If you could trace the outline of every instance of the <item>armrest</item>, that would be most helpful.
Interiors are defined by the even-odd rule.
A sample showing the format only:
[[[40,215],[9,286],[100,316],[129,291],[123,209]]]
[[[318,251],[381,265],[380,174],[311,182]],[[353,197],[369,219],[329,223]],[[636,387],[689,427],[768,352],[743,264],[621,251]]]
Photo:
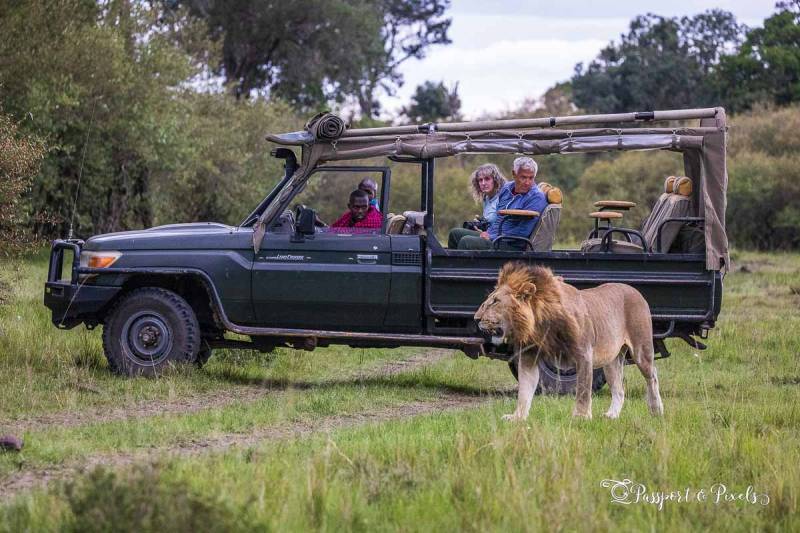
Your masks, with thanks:
[[[525,244],[525,248],[522,250],[533,250],[533,246],[532,242],[528,239],[523,237],[515,236],[510,236],[500,235],[492,241],[492,250],[498,250],[498,247],[501,241],[521,242]]]
[[[497,211],[499,215],[508,216],[514,216],[519,217],[530,218],[539,217],[540,215],[539,211],[516,209],[502,209]]]
[[[606,252],[610,251],[610,249],[612,242],[612,235],[615,233],[625,234],[630,243],[630,236],[633,236],[639,239],[642,245],[643,252],[647,252],[648,249],[645,237],[639,231],[625,228],[609,228],[604,235],[601,242],[601,251]]]
[[[636,207],[636,203],[628,201],[606,200],[602,200],[600,201],[596,201],[593,205],[601,209],[601,211],[607,208],[612,208],[616,209],[627,210]]]
[[[606,220],[623,218],[623,214],[618,212],[612,211],[596,211],[598,212],[593,212],[588,215],[591,217],[600,220]]]

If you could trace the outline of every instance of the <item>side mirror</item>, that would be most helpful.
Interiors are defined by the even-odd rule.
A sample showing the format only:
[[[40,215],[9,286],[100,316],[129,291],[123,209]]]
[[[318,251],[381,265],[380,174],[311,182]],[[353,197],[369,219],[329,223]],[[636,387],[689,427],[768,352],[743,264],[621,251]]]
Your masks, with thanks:
[[[291,242],[304,242],[307,238],[312,239],[315,232],[315,226],[316,214],[315,210],[307,208],[299,208],[297,219],[295,223],[295,232],[291,238]]]

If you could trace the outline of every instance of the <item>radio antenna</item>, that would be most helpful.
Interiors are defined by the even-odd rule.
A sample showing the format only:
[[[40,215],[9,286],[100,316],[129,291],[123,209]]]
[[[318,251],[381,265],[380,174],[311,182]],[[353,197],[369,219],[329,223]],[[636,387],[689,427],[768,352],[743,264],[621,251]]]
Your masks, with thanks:
[[[85,159],[87,149],[94,118],[97,100],[98,99],[94,99],[90,121],[87,129],[85,141],[83,147],[76,188],[70,219],[70,223],[68,233],[67,240],[73,239],[74,229],[74,222],[79,196],[81,182]]]

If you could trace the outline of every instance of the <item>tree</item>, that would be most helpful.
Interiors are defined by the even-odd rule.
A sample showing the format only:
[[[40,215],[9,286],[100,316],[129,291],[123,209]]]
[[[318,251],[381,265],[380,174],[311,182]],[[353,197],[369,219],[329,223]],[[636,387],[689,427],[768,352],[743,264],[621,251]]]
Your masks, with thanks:
[[[222,42],[220,61],[210,67],[225,78],[238,98],[247,97],[254,92],[261,92],[287,100],[301,110],[351,98],[356,101],[363,117],[371,119],[378,111],[377,93],[381,90],[391,93],[403,80],[397,68],[410,58],[422,58],[430,45],[450,43],[447,36],[450,20],[443,17],[450,0],[307,0],[291,2],[276,2],[269,0],[183,0],[193,15],[206,21],[212,36]],[[169,5],[178,5],[177,0],[170,0]]]
[[[378,46],[372,48],[367,57],[359,76],[353,80],[352,89],[356,97],[362,117],[373,118],[381,108],[376,96],[380,90],[392,96],[403,81],[402,75],[398,72],[400,65],[410,59],[422,59],[431,45],[451,43],[447,33],[452,20],[444,16],[450,4],[450,0],[378,0],[376,4],[380,10],[383,23],[381,27]]]
[[[157,35],[142,38],[157,14],[142,3],[123,0],[111,0],[101,5],[89,0],[65,0],[53,3],[25,0],[3,5],[0,25],[0,95],[6,111],[16,119],[23,131],[45,138],[50,148],[32,188],[31,199],[36,209],[45,209],[62,221],[56,228],[31,223],[39,233],[65,235],[72,219],[72,209],[80,181],[80,196],[74,220],[80,235],[151,225],[153,216],[149,195],[152,172],[174,163],[182,133],[177,128],[179,85],[192,73],[185,53]]]
[[[423,85],[417,87],[410,105],[402,110],[402,114],[408,117],[411,122],[422,123],[433,122],[443,119],[459,119],[461,103],[459,96],[457,83],[452,90],[447,89],[443,82],[435,83],[427,80]]]
[[[0,233],[3,237],[0,241],[0,253],[5,255],[21,250],[29,241],[24,210],[25,195],[29,190],[33,177],[38,171],[44,152],[43,143],[38,139],[20,134],[17,126],[9,116],[0,113]]]
[[[800,1],[778,3],[779,12],[765,20],[763,28],[756,28],[749,31],[738,53],[722,59],[718,84],[725,98],[727,107],[734,111],[750,109],[758,102],[773,103],[779,105],[786,105],[800,100]]]
[[[651,14],[637,17],[631,22],[629,32],[623,35],[619,44],[611,43],[586,67],[582,64],[577,64],[572,81],[575,104],[591,112],[616,112],[714,105],[720,100],[717,88],[709,79],[716,71],[723,56],[735,51],[742,39],[745,26],[738,24],[731,13],[714,9],[693,17],[667,18]]]

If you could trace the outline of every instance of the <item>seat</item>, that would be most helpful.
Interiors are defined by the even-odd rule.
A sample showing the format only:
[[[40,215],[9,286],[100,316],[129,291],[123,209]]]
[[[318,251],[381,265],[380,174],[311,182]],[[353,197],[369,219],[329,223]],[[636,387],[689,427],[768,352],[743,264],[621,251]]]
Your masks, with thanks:
[[[539,222],[535,227],[530,237],[532,245],[532,250],[538,252],[551,250],[555,239],[561,215],[563,204],[563,196],[560,189],[544,182],[538,185],[540,189],[546,196],[548,204],[542,213]]]
[[[406,222],[406,217],[402,215],[387,214],[387,225],[386,234],[401,234],[403,228]]]
[[[527,240],[530,244],[529,250],[539,252],[546,251],[550,251],[554,242],[560,220],[563,198],[561,190],[545,182],[538,183],[539,189],[545,194],[548,204],[542,213],[538,214],[539,220]],[[509,241],[513,240],[527,244],[525,239],[518,237],[505,237],[501,235],[494,242],[495,249],[504,240]],[[536,216],[537,212],[531,212],[526,215],[520,216]]]
[[[691,197],[693,186],[691,178],[669,176],[665,182],[665,191],[655,203],[651,212],[643,222],[639,231],[629,229],[612,227],[584,241],[581,246],[581,251],[588,252],[640,253],[645,250],[649,252],[668,252],[681,229],[687,222],[695,223],[701,220],[690,216],[693,210]],[[612,238],[614,233],[619,233],[626,237],[625,241]]]

